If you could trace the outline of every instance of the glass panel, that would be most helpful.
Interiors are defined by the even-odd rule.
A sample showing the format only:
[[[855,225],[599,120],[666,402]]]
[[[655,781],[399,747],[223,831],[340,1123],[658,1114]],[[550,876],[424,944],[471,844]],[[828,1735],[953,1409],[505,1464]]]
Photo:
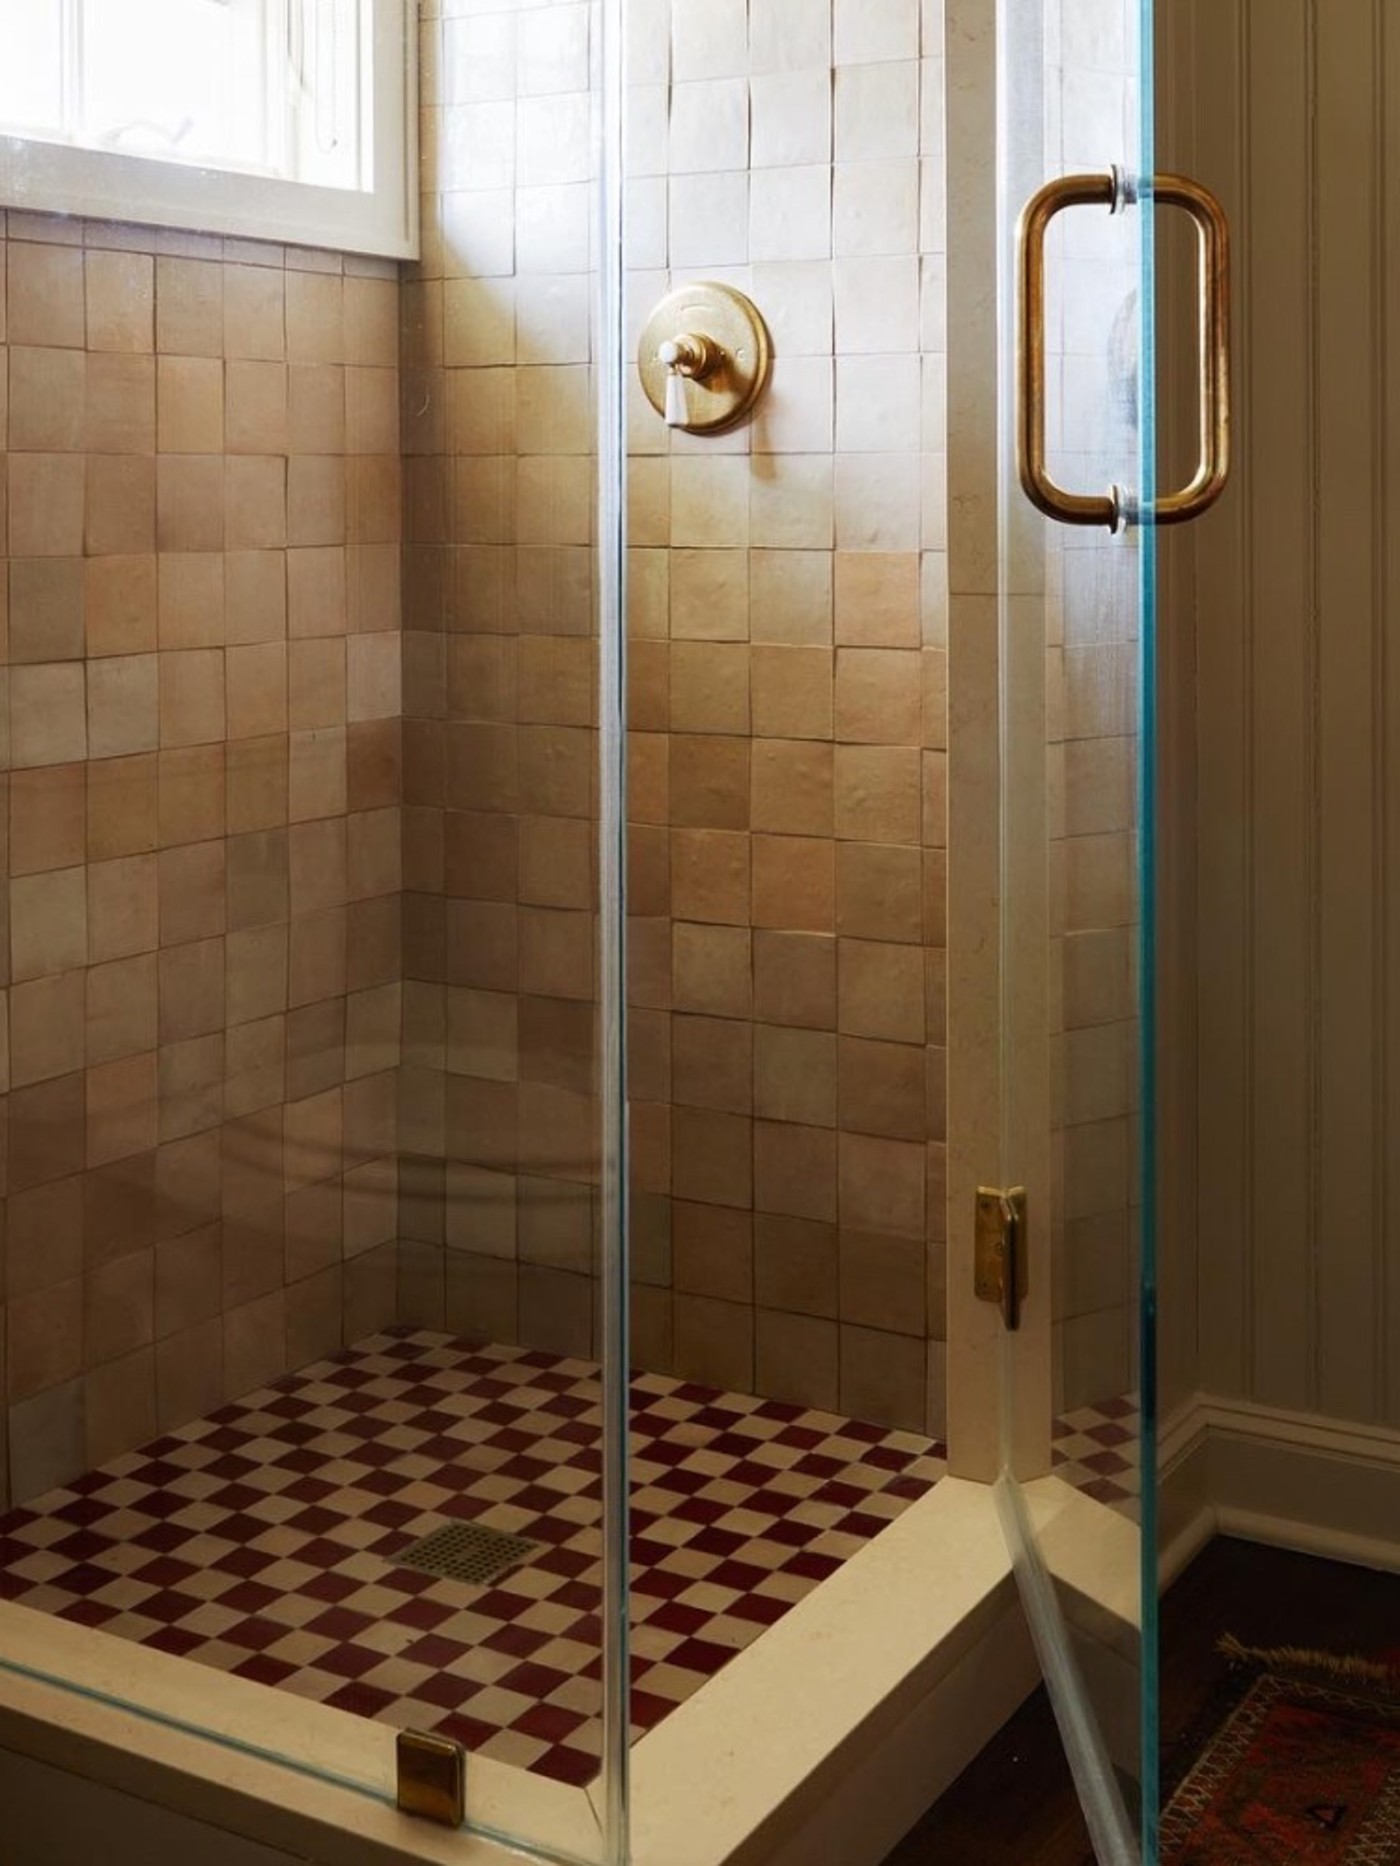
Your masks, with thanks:
[[[10,652],[8,822],[7,1512],[0,1521],[0,1662],[82,1689],[101,1659],[141,1713],[392,1803],[396,1729],[438,1730],[472,1751],[467,1823],[582,1861],[617,1857],[625,1747],[625,1344],[620,1152],[619,862],[620,426],[594,417],[617,398],[620,9],[604,21],[609,110],[597,110],[593,12],[563,5],[423,18],[424,257],[409,270],[329,253],[28,217],[8,241]],[[249,9],[167,1],[172,12],[221,27]],[[481,1566],[445,1569],[439,1532],[452,1531]],[[612,229],[605,290],[593,265],[597,226]],[[613,127],[600,217],[600,120]],[[599,333],[613,364],[593,377]]]
[[[1137,203],[1137,175],[1151,172],[1151,5],[1134,0],[1001,0],[1002,546],[1004,981],[1004,1175],[1015,1184],[1048,1137],[1048,1170],[1030,1214],[1032,1292],[1023,1333],[1004,1338],[1008,1410],[1003,1507],[1048,1680],[1101,1860],[1153,1858],[1155,1815],[1155,1591],[1142,1530],[1152,1505],[1138,1483],[1151,1404],[1151,1276],[1142,1187],[1151,1165],[1140,1080],[1150,1083],[1151,1003],[1138,981],[1152,977],[1142,929],[1150,920],[1151,677],[1152,528],[1071,527],[1042,517],[1023,493],[1017,469],[1016,226],[1023,207],[1045,182],[1074,173],[1118,171],[1115,206],[1075,206],[1052,220],[1046,244],[1045,356],[1047,467],[1055,483],[1076,493],[1119,493],[1130,514],[1152,497],[1151,216]]]
[[[885,7],[867,34],[860,5],[666,5],[630,0],[628,105],[630,909],[635,1722],[643,1729],[684,1711],[721,1666],[760,1662],[766,1630],[927,1493],[944,1468],[945,544],[942,7]],[[750,293],[773,338],[774,377],[753,418],[720,433],[671,428],[644,392],[635,360],[652,313],[678,287],[710,279]],[[805,1667],[784,1688],[805,1693]]]

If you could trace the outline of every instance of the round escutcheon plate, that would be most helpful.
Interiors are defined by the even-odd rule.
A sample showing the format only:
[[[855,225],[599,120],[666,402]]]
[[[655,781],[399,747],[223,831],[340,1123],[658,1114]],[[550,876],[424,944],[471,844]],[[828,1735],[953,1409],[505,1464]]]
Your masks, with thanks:
[[[717,364],[702,378],[682,378],[686,420],[680,424],[689,433],[718,433],[736,426],[750,414],[767,386],[772,364],[772,341],[756,305],[739,290],[716,281],[699,281],[677,289],[657,306],[643,330],[638,353],[638,368],[644,390],[658,414],[666,414],[668,370],[658,354],[663,344],[687,337],[704,337],[718,356]]]

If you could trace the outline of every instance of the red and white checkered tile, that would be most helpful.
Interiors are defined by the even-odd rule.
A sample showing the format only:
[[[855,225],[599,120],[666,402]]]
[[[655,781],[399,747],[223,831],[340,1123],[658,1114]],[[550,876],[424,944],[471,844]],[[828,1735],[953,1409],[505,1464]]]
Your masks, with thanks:
[[[0,1596],[395,1726],[442,1730],[478,1752],[571,1783],[593,1778],[599,1751],[599,1387],[595,1365],[519,1348],[472,1344],[429,1332],[392,1331],[287,1378],[0,1518]],[[942,1447],[916,1435],[648,1374],[633,1384],[633,1731],[648,1730],[933,1485],[943,1472]],[[444,1580],[396,1565],[397,1553],[454,1518],[533,1538],[546,1546],[527,1564],[488,1588]]]
[[[1055,1474],[1080,1491],[1138,1521],[1140,1506],[1140,1414],[1136,1395],[1109,1399],[1070,1412],[1054,1422],[1052,1455]]]

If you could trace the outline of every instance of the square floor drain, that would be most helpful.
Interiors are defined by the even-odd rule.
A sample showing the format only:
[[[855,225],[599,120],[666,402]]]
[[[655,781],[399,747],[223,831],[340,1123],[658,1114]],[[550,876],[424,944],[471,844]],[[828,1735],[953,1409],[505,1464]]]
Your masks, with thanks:
[[[526,1538],[507,1534],[473,1523],[450,1523],[426,1536],[394,1557],[397,1565],[470,1585],[488,1585],[494,1583],[538,1553],[545,1545]]]

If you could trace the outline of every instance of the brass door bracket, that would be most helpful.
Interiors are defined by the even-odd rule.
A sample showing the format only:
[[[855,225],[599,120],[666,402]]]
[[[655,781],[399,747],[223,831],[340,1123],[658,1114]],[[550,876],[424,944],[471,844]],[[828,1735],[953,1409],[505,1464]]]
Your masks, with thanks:
[[[462,1827],[465,1817],[465,1752],[459,1744],[439,1735],[402,1729],[397,1736],[397,1806],[401,1811],[452,1828]]]
[[[1016,1331],[1019,1326],[1021,1307],[1029,1291],[1028,1256],[1027,1199],[1024,1187],[1005,1190],[982,1187],[977,1190],[975,1224],[975,1293],[978,1299],[1000,1306],[1007,1331]]]

